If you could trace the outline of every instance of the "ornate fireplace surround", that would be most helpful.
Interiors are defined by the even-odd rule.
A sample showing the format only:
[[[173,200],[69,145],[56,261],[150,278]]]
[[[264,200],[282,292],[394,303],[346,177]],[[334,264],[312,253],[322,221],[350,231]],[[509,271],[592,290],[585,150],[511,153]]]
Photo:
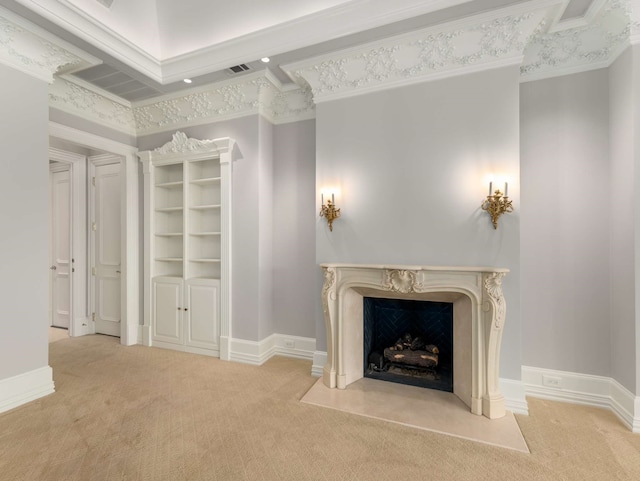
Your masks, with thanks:
[[[322,264],[324,279],[322,296],[327,338],[327,362],[323,371],[323,381],[326,387],[343,389],[363,377],[363,297],[420,300],[453,303],[454,358],[454,392],[470,409],[472,413],[493,419],[505,416],[505,401],[499,390],[499,358],[502,334],[506,315],[506,306],[502,291],[502,279],[509,269],[474,267],[443,267],[347,264]]]

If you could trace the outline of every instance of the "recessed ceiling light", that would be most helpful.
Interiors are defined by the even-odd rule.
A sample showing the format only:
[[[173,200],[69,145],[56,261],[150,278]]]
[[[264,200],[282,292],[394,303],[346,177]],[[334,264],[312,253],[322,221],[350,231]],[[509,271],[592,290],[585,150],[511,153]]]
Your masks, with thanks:
[[[184,81],[184,82],[188,84],[192,83],[192,80],[188,78],[186,78],[182,80]]]
[[[261,58],[261,61],[264,63],[268,63],[270,60],[270,58],[268,57],[265,57]]]

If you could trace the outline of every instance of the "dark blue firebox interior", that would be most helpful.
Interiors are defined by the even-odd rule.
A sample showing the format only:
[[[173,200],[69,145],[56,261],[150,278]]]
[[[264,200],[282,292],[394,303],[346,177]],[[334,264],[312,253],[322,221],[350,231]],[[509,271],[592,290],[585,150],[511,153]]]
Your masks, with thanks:
[[[453,392],[453,304],[442,302],[385,299],[364,297],[364,376],[376,379],[430,388],[449,392]],[[407,333],[420,337],[428,344],[435,344],[439,350],[438,366],[432,373],[399,372],[402,370],[377,371],[369,368],[370,354],[376,352],[382,354],[385,348],[393,346],[399,338]]]

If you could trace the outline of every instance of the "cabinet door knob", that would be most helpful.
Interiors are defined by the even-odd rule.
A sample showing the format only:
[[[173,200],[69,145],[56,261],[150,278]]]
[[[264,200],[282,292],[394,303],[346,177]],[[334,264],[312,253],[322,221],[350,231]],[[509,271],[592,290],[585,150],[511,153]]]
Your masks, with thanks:
[[[182,310],[182,308],[178,307],[177,306],[177,310]]]
[[[184,308],[184,311],[188,311],[188,308]]]

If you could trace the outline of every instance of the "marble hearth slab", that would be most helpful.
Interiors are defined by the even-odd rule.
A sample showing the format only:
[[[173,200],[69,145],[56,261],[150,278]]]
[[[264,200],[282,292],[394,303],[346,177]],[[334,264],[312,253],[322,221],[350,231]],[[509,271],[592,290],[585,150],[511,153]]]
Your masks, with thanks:
[[[502,418],[490,420],[486,417],[472,414],[469,409],[461,400],[451,393],[365,378],[348,385],[344,390],[327,388],[320,378],[300,401],[306,403],[339,410],[359,415],[397,423],[408,426],[528,453],[528,448],[513,414],[509,412]]]

